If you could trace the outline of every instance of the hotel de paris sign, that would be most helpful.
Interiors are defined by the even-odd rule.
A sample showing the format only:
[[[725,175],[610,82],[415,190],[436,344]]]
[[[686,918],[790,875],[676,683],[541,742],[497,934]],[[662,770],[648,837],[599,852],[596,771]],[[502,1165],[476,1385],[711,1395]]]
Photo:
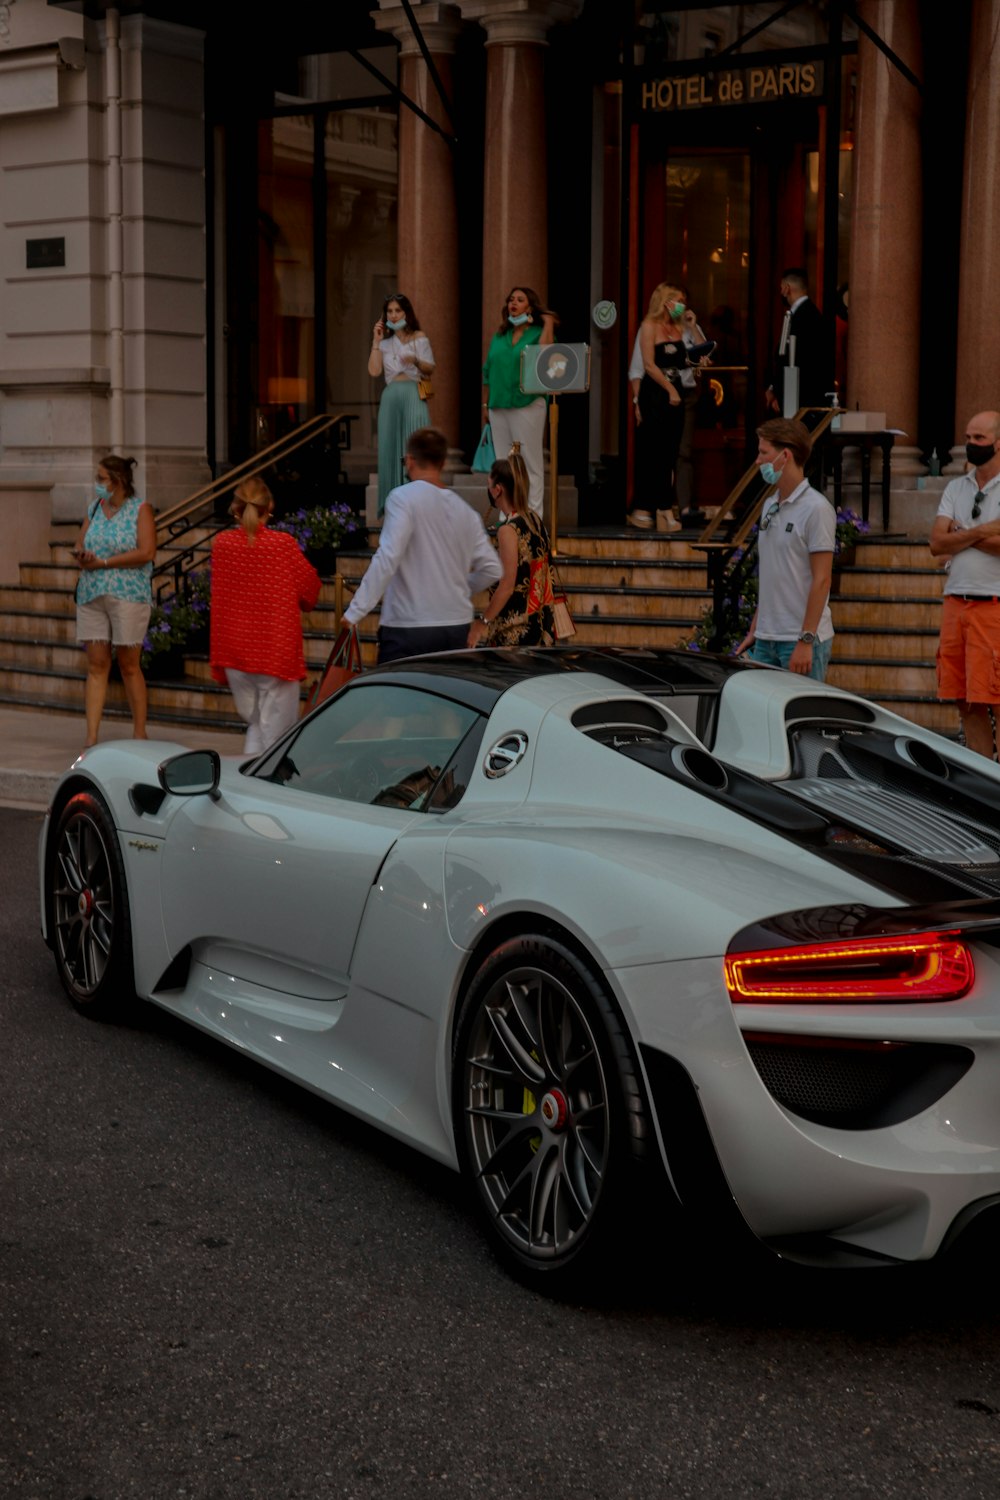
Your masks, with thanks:
[[[823,94],[823,70],[821,62],[752,65],[736,70],[726,70],[657,79],[641,83],[641,106],[644,111],[668,111],[691,110],[721,105],[756,104],[788,99],[816,98]]]

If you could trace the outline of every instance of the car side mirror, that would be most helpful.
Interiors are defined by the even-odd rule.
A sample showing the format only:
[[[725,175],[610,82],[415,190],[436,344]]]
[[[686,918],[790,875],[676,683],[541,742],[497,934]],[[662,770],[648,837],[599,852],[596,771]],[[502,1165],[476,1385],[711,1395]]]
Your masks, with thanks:
[[[217,801],[220,795],[218,789],[221,772],[221,758],[216,750],[195,750],[173,757],[159,765],[157,774],[160,785],[165,791],[178,796],[208,795]]]

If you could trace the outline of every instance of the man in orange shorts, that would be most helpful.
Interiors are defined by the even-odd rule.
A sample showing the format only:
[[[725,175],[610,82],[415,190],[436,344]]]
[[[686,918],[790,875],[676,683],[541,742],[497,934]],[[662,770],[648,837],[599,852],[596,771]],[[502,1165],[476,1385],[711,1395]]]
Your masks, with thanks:
[[[971,466],[965,474],[951,481],[944,491],[929,541],[932,556],[951,560],[944,592],[942,625],[937,660],[938,698],[957,702],[966,744],[972,751],[994,757],[994,718],[1000,702],[1000,412],[990,411],[973,416],[966,429],[966,455]]]

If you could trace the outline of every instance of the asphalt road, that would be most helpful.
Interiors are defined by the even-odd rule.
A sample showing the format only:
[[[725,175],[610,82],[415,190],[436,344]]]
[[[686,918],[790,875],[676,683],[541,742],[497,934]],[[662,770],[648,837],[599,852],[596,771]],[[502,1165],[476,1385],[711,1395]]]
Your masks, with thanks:
[[[315,1500],[414,1496],[573,1500],[898,1497],[995,1497],[1000,1489],[1000,1327],[992,1257],[915,1270],[832,1273],[750,1268],[724,1250],[714,1267],[654,1244],[649,1267],[578,1306],[547,1301],[506,1278],[480,1239],[453,1176],[153,1009],[141,1007],[131,1025],[113,1027],[78,1018],[63,997],[35,917],[37,814],[0,809],[0,1066],[3,1130],[0,1244],[0,1494],[13,1500]]]

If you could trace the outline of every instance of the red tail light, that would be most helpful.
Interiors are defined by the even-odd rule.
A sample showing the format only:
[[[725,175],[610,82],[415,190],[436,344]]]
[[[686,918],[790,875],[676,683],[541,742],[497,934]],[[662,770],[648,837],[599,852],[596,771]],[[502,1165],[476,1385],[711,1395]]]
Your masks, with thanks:
[[[971,952],[957,932],[934,932],[896,937],[839,941],[788,948],[731,954],[725,960],[726,983],[733,1003],[828,1003],[949,1001],[961,998],[971,989],[975,974]]]

